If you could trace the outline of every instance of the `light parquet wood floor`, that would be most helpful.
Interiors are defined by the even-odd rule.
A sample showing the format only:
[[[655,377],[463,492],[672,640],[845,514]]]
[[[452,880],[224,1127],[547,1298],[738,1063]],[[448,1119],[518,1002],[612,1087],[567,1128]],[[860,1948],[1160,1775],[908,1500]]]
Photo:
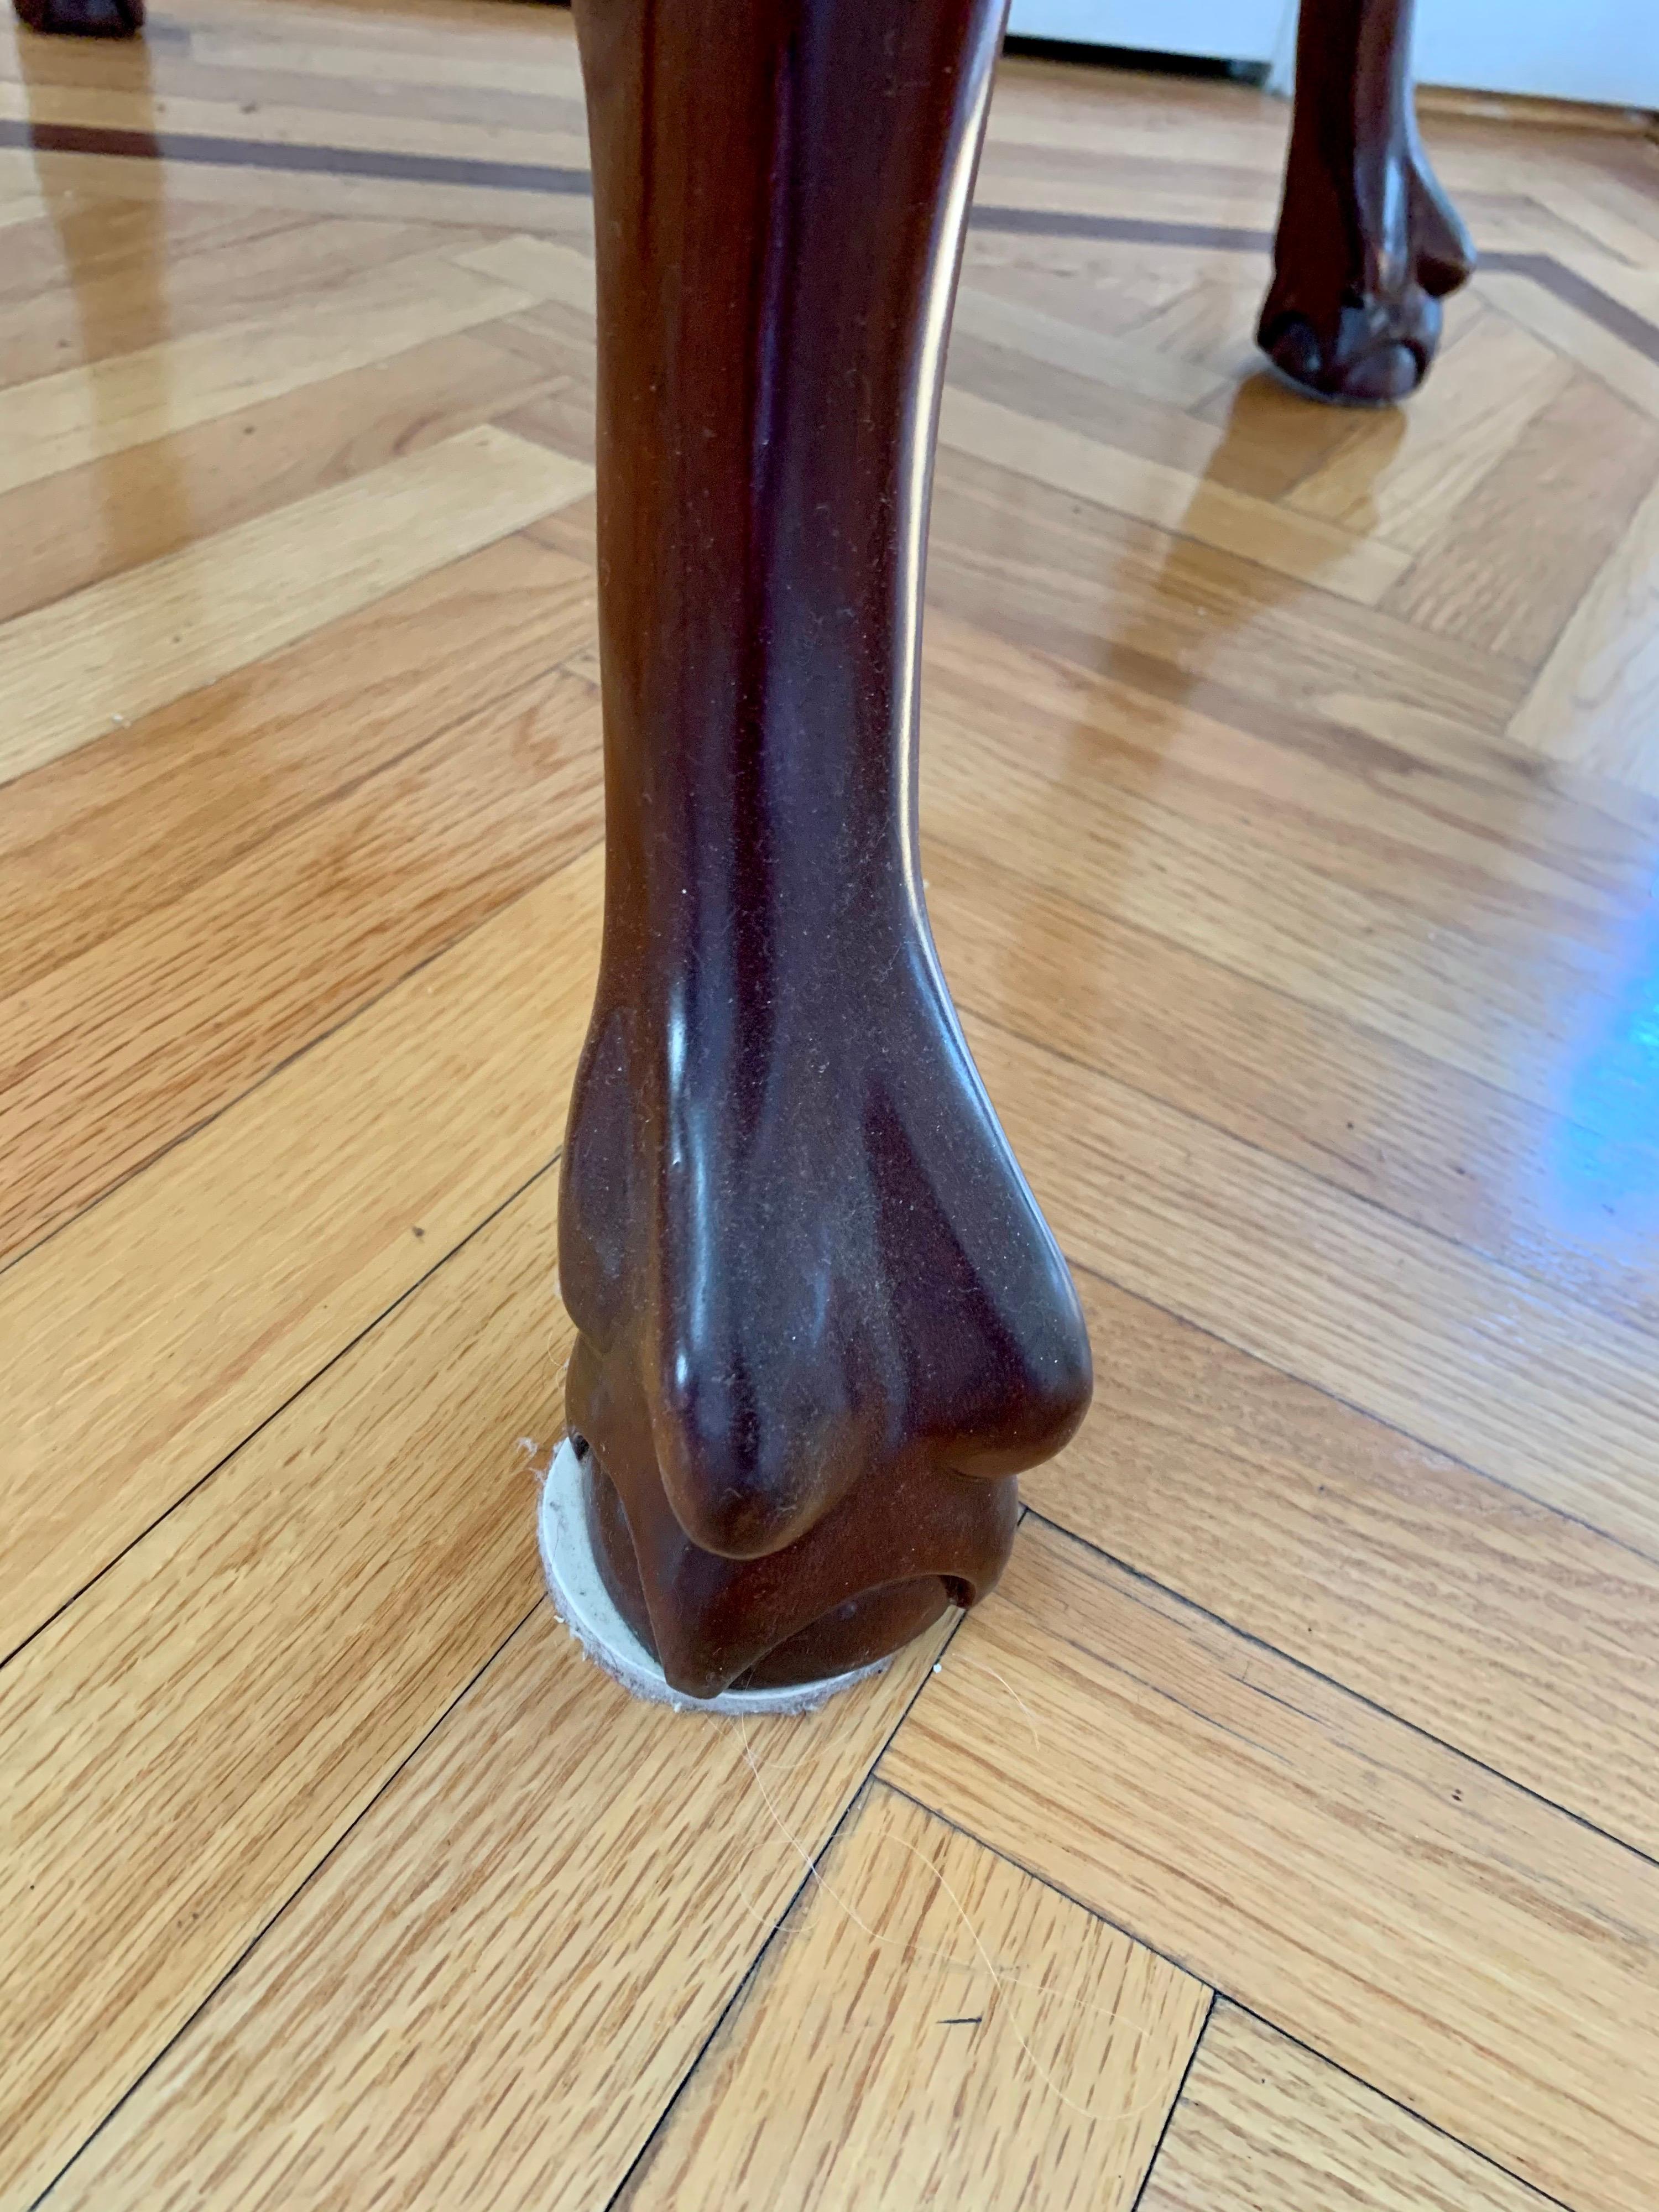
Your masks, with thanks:
[[[931,548],[923,785],[928,899],[976,1056],[1081,1285],[1099,1373],[1090,1423],[1036,1477],[1012,1568],[982,1611],[818,1716],[746,1730],[635,1706],[579,1658],[539,1598],[532,1515],[568,1340],[553,1270],[557,1137],[593,976],[601,834],[592,532],[591,212],[579,72],[564,14],[507,0],[182,0],[140,48],[0,39],[0,2209],[783,2212],[954,2203],[984,2212],[1653,2212],[1659,2159],[1659,146],[1633,133],[1431,117],[1434,152],[1484,251],[1429,386],[1405,411],[1354,416],[1303,404],[1251,360],[1285,112],[1243,88],[1009,60],[998,84],[949,367]]]

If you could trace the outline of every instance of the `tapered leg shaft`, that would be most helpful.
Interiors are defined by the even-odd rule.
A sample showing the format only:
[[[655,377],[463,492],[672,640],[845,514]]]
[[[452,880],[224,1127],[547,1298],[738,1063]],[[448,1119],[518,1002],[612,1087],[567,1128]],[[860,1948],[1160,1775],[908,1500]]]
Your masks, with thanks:
[[[561,1281],[580,1335],[567,1386],[570,1425],[586,1447],[592,1521],[614,1595],[683,1691],[816,1679],[882,1655],[994,1582],[1012,1538],[1016,1474],[1053,1451],[1079,1421],[1089,1391],[1088,1348],[1071,1281],[973,1070],[934,953],[921,902],[915,815],[918,647],[928,487],[944,340],[1003,4],[985,0],[576,0],[593,158],[599,311],[599,499],[608,846],[605,949],[564,1162]]]

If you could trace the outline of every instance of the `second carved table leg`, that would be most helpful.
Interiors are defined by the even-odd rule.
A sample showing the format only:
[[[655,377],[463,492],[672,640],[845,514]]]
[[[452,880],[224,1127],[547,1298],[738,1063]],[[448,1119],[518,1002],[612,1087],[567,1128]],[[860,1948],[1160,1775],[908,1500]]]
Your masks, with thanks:
[[[1275,252],[1275,274],[1261,319],[1257,341],[1284,374],[1320,398],[1352,404],[1380,404],[1403,398],[1420,383],[1433,358],[1441,328],[1440,299],[1466,281],[1475,264],[1466,228],[1431,170],[1415,124],[1410,70],[1413,0],[1301,0],[1294,114]]]
[[[572,1106],[562,1195],[561,1283],[580,1334],[568,1382],[568,1418],[584,1449],[590,1524],[611,1598],[682,1692],[813,1682],[880,1657],[995,1581],[1012,1540],[1017,1473],[1054,1451],[1079,1420],[1091,1386],[1087,1344],[1071,1281],[971,1066],[922,911],[915,828],[918,647],[929,476],[949,307],[1003,10],[998,0],[576,0],[593,157],[599,292],[599,504],[608,851],[605,936],[597,1000]]]
[[[15,0],[15,12],[26,26],[38,32],[69,35],[125,38],[139,34],[144,23],[144,0]]]

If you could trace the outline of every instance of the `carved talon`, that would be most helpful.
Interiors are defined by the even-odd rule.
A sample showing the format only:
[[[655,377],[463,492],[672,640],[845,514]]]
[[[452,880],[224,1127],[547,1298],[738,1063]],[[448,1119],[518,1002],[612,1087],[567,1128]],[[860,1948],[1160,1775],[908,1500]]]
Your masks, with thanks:
[[[1311,395],[1340,404],[1377,406],[1403,399],[1419,385],[1434,359],[1443,324],[1439,300],[1467,280],[1476,263],[1469,236],[1431,168],[1417,133],[1409,81],[1410,0],[1304,0],[1298,36],[1296,104],[1275,252],[1275,272],[1258,327],[1258,343],[1283,374]]]

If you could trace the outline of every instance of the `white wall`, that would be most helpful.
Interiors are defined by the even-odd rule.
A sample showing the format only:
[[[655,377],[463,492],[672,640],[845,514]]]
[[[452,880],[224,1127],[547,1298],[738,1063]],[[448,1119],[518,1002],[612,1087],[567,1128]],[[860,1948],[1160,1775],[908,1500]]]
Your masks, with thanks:
[[[1421,82],[1659,109],[1659,0],[1419,0],[1414,72]]]
[[[1265,61],[1272,52],[1284,0],[1156,0],[1150,6],[1146,0],[1013,0],[1009,28],[1018,34],[1116,46],[1248,61]]]
[[[1415,74],[1423,82],[1659,109],[1659,0],[1419,0]],[[1283,44],[1286,0],[1013,0],[1010,28],[1028,35],[1253,62],[1268,62]]]

